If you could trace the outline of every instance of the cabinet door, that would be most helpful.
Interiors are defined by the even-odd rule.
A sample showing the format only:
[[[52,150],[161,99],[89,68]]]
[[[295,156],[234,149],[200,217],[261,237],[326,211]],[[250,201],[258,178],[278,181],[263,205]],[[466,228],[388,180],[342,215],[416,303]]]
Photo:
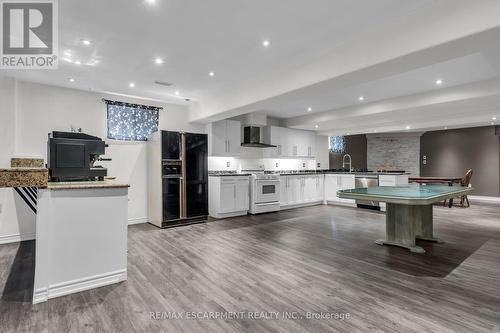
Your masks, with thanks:
[[[209,146],[210,150],[209,154],[212,156],[220,156],[227,155],[227,151],[226,128],[226,121],[217,121],[219,122],[214,122],[208,125],[209,127],[208,134],[209,132]]]
[[[341,187],[339,187],[343,190],[348,189],[354,189],[355,187],[355,176],[353,175],[342,175],[340,176],[341,180]],[[341,202],[350,203],[355,203],[355,200],[351,199],[340,199]]]
[[[341,189],[354,189],[355,187],[355,176],[353,175],[341,175]]]
[[[298,142],[299,140],[297,136],[298,130],[289,129],[285,132],[287,133],[286,138],[287,145],[286,146],[286,155],[284,156],[290,156],[290,157],[294,156],[298,156]]]
[[[316,133],[315,132],[311,132],[309,133],[308,144],[308,156],[310,157],[314,157],[316,156],[315,153],[316,137]]]
[[[307,157],[309,152],[309,145],[310,147],[309,140],[309,131],[297,130],[296,136],[297,142],[296,140],[297,152],[296,156]]]
[[[323,201],[324,199],[324,176],[322,175],[320,176],[316,176],[316,186],[315,197],[315,201]]]
[[[275,127],[273,126],[271,134],[271,144],[278,146],[275,148],[276,154],[276,156],[281,157],[286,156],[290,156],[288,151],[289,147],[288,140],[288,136],[289,130],[286,128],[279,127]]]
[[[297,204],[301,202],[302,198],[302,193],[301,178],[298,176],[287,176],[288,180],[289,187],[288,190],[288,194],[289,204]]]
[[[249,184],[248,180],[244,179],[239,179],[236,184],[236,187],[235,192],[236,190],[235,199],[235,211],[239,211],[248,210],[249,208]]]
[[[287,205],[289,200],[288,195],[288,177],[286,176],[280,176],[280,205]]]
[[[236,186],[234,182],[224,182],[224,180],[223,179],[221,184],[220,203],[220,207],[221,213],[224,213],[231,212],[235,211],[236,191]]]
[[[336,191],[340,189],[340,182],[341,180],[340,175],[327,174],[329,175],[325,175],[325,194],[326,200],[331,201],[339,201],[339,199],[336,193],[338,192]]]
[[[317,193],[317,176],[306,176],[303,178],[304,196],[304,201],[307,202],[312,202],[316,200],[317,196],[316,191]]]
[[[241,123],[238,121],[230,120],[226,120],[226,129],[227,151],[228,155],[239,155],[241,146]]]

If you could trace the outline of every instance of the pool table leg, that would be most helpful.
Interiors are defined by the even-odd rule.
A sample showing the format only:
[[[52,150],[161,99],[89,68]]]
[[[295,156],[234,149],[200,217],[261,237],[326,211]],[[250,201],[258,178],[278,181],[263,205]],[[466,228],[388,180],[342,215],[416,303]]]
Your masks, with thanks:
[[[415,221],[425,215],[418,206],[387,203],[386,222],[386,240],[377,240],[376,243],[380,245],[391,245],[406,248],[415,253],[425,253],[425,250],[421,247],[416,245],[416,241],[417,235],[421,233],[421,224],[416,223]],[[432,209],[431,211],[431,224],[432,222]],[[427,226],[429,224],[423,223]]]
[[[442,240],[433,236],[433,205],[423,205],[421,206],[414,206],[414,215],[415,219],[414,220],[415,226],[416,238],[422,240],[435,242],[439,243],[443,243]]]

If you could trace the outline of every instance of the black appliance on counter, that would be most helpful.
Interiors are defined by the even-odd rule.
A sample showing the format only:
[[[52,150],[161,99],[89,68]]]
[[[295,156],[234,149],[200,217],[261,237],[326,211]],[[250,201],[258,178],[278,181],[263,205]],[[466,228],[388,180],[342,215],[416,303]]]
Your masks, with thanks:
[[[54,131],[48,134],[47,151],[47,167],[49,171],[49,176],[51,181],[71,181],[98,180],[103,180],[107,173],[107,169],[101,166],[95,165],[95,161],[108,161],[112,160],[99,157],[105,154],[105,149],[108,145],[104,141],[97,137],[82,133],[76,132],[66,132]]]
[[[150,200],[149,213],[149,222],[161,228],[183,225],[191,223],[205,221],[208,215],[208,140],[206,134],[187,133],[167,131],[156,132],[148,141],[149,147],[149,184],[150,198],[155,198],[160,194],[161,200],[154,199]],[[159,176],[156,171],[160,165]],[[161,182],[157,177],[161,176]]]

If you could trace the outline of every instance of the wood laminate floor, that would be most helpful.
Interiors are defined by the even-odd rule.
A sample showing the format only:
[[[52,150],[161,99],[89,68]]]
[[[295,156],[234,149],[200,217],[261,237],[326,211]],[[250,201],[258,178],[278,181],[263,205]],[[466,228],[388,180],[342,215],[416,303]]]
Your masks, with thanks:
[[[46,304],[30,305],[32,289],[34,241],[0,245],[0,332],[178,332],[353,332],[362,331],[413,332],[500,332],[500,206],[486,205],[472,205],[469,209],[435,207],[435,235],[445,240],[444,244],[418,242],[427,250],[425,254],[415,254],[400,248],[375,245],[374,240],[385,235],[385,216],[381,213],[358,209],[330,206],[314,206],[261,215],[235,218],[177,228],[162,230],[147,224],[129,226],[128,281],[122,283],[49,300]],[[228,311],[241,312],[278,312],[280,319],[186,319],[187,311],[199,312],[203,315]],[[349,320],[303,318],[308,312],[349,314]],[[151,312],[167,313],[180,312],[182,319],[151,318]],[[296,319],[281,319],[285,311]]]

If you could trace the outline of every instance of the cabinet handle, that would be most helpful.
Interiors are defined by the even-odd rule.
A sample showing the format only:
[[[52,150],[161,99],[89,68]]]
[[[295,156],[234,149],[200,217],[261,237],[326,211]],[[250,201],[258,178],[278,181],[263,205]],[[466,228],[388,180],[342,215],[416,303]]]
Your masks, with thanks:
[[[236,185],[234,185],[233,190],[233,197],[236,198]]]
[[[227,143],[228,141],[228,152],[230,152],[230,142],[228,139]]]

